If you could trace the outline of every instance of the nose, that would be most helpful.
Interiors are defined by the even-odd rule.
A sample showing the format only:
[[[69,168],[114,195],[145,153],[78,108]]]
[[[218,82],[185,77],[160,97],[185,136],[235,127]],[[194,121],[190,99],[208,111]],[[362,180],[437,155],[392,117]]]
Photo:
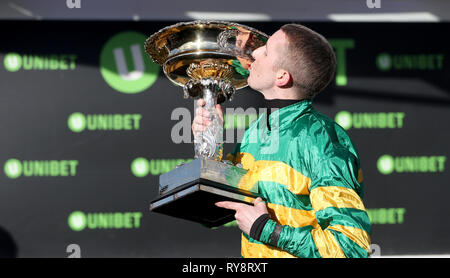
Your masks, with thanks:
[[[254,59],[256,60],[256,58],[258,54],[262,48],[264,46],[262,46],[258,48],[253,51],[251,55],[253,58]]]

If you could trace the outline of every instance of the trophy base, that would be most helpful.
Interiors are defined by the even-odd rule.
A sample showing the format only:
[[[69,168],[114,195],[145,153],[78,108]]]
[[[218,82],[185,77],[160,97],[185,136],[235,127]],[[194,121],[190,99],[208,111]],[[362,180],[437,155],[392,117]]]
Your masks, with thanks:
[[[183,186],[164,195],[159,197],[151,202],[150,207],[150,211],[156,212],[174,217],[199,223],[209,228],[221,226],[234,220],[235,211],[215,206],[215,203],[221,201],[232,201],[252,205],[254,199],[258,197],[256,194],[249,192],[245,194],[241,192],[235,192],[224,190],[222,186],[207,185],[203,183],[197,183],[191,185]]]
[[[150,205],[150,211],[200,223],[209,228],[220,226],[234,220],[235,211],[215,206],[215,203],[221,201],[232,201],[252,205],[253,201],[260,196],[255,188],[243,189],[238,186],[239,183],[246,183],[246,172],[248,171],[235,166],[209,159],[199,158],[180,166],[167,173],[160,176],[160,185],[159,197],[152,201]]]

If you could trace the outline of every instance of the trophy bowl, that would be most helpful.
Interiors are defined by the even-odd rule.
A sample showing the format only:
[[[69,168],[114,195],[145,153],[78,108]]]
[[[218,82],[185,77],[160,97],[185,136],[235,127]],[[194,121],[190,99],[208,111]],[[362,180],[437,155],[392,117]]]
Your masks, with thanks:
[[[181,22],[162,29],[148,38],[145,44],[145,49],[155,63],[161,65],[166,76],[176,85],[185,86],[192,80],[199,80],[203,78],[223,79],[229,81],[236,90],[247,86],[248,67],[253,61],[251,54],[256,48],[265,45],[268,38],[266,34],[247,26],[235,23],[219,21],[194,21],[192,22]],[[202,97],[201,90],[193,90],[186,92],[192,97]],[[225,94],[219,94],[217,103],[221,103],[233,96]]]
[[[234,211],[216,207],[214,202],[226,200],[251,204],[259,194],[255,185],[250,184],[249,171],[228,161],[222,161],[223,140],[222,136],[223,126],[214,108],[216,104],[231,100],[236,90],[247,86],[248,68],[253,61],[252,52],[266,43],[268,36],[262,32],[241,24],[218,21],[194,21],[178,23],[162,29],[148,38],[145,43],[145,49],[154,62],[161,65],[165,74],[172,83],[183,87],[184,97],[203,98],[206,103],[204,107],[209,113],[211,122],[204,131],[194,135],[195,159],[187,164],[181,165],[159,177],[159,196],[150,203],[150,211],[201,223],[207,227],[216,227],[234,220]]]

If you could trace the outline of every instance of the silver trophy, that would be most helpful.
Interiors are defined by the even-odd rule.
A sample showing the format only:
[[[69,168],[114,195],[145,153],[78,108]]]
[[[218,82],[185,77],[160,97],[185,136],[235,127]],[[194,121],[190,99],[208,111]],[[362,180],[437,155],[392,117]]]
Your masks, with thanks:
[[[219,226],[234,219],[234,213],[228,210],[216,207],[214,202],[227,200],[250,203],[258,196],[257,188],[249,183],[249,175],[248,171],[227,161],[222,161],[223,151],[223,125],[220,121],[215,111],[215,105],[231,100],[236,90],[247,86],[248,68],[253,60],[251,53],[257,48],[265,44],[268,38],[266,34],[247,26],[235,23],[216,21],[195,21],[179,23],[162,29],[148,38],[145,44],[146,51],[155,62],[161,65],[165,74],[175,85],[182,86],[185,98],[202,98],[206,101],[205,109],[209,111],[211,123],[203,132],[194,135],[195,159],[189,163],[178,166],[173,170],[160,176],[159,196],[151,202],[150,210],[172,216],[198,222],[208,227],[214,227]]]

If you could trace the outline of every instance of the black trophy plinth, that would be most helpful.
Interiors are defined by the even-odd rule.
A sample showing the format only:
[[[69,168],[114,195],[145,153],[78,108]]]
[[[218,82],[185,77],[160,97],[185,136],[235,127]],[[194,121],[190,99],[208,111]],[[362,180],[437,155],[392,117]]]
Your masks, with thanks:
[[[216,160],[198,158],[187,164],[182,165],[167,173],[160,176],[160,196],[151,202],[150,207],[150,211],[200,223],[209,228],[220,226],[234,220],[235,211],[215,206],[215,203],[221,201],[229,201],[245,203],[251,205],[255,198],[260,197],[255,189],[244,190],[238,186],[246,183],[247,175],[247,170],[222,162],[214,161]]]

